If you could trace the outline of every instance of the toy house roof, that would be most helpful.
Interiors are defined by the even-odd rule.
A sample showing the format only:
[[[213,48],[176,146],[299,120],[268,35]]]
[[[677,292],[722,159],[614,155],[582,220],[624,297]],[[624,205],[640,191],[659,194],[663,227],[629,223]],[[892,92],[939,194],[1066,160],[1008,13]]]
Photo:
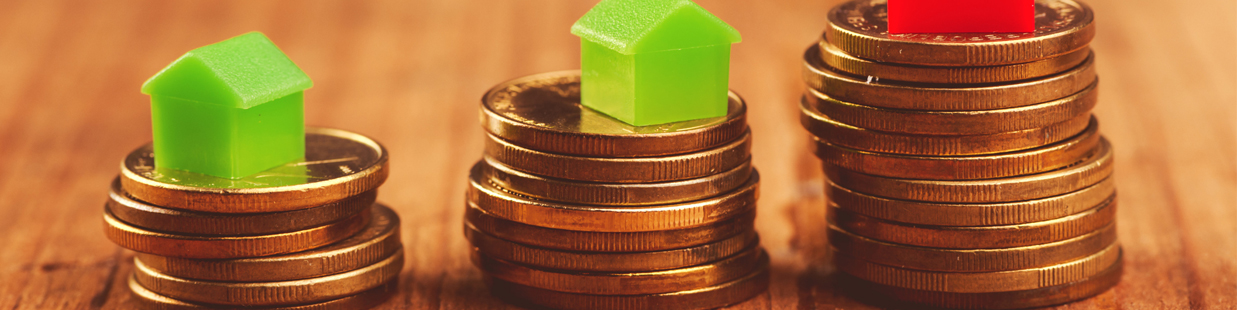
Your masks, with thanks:
[[[230,107],[245,109],[310,88],[313,83],[305,73],[301,70],[265,36],[258,32],[250,32],[224,41],[192,50],[178,59],[151,78],[143,85],[141,91],[145,94],[171,97],[193,101],[218,104]]]
[[[630,54],[736,43],[741,42],[741,36],[735,29],[690,0],[603,0],[591,9],[572,26],[571,32],[579,37],[599,44],[624,54]]]

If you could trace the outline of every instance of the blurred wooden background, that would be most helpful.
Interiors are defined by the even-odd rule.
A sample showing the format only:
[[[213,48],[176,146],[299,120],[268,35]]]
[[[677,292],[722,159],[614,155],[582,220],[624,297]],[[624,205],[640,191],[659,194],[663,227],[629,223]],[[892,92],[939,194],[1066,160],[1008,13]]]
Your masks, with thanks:
[[[482,137],[476,111],[481,93],[496,83],[527,74],[578,67],[578,39],[567,30],[595,1],[565,0],[322,1],[0,0],[0,309],[127,309],[128,294],[123,282],[131,269],[131,253],[120,250],[101,235],[101,207],[121,156],[150,139],[148,98],[137,91],[143,81],[186,51],[251,30],[264,31],[314,79],[316,86],[307,92],[308,124],[349,129],[376,137],[390,148],[394,172],[379,197],[398,211],[404,219],[403,236],[409,255],[401,283],[403,292],[381,309],[509,309],[488,295],[468,258],[461,227],[467,168],[481,155]],[[1099,33],[1093,45],[1099,56],[1102,98],[1096,113],[1117,150],[1120,195],[1119,228],[1126,255],[1126,277],[1116,289],[1061,309],[1233,309],[1237,303],[1237,9],[1232,0],[1181,1],[1091,0],[1098,15]],[[839,0],[698,1],[741,31],[745,40],[734,47],[731,84],[750,102],[750,122],[755,134],[754,160],[763,175],[758,228],[773,258],[774,284],[768,292],[734,309],[870,309],[835,292],[829,279],[819,163],[809,153],[806,135],[797,122],[797,98],[803,89],[799,74],[802,52],[825,27],[824,13]]]

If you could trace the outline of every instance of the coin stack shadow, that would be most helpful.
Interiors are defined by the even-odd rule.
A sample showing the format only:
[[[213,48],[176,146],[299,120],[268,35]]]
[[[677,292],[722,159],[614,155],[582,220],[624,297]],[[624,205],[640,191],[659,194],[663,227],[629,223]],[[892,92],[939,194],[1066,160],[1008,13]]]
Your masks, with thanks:
[[[404,259],[397,213],[376,201],[376,190],[388,177],[386,149],[372,139],[340,130],[307,128],[306,159],[236,180],[156,168],[150,143],[130,153],[122,163],[122,173],[113,181],[104,212],[105,235],[120,246],[135,251],[134,270],[128,281],[134,305],[142,309],[191,309],[214,308],[276,309],[367,309],[382,303],[395,293]]]
[[[1099,294],[1119,282],[1122,266],[1114,220],[1116,196],[1112,178],[1112,147],[1098,132],[1098,122],[1089,114],[1097,100],[1094,54],[1086,47],[1094,34],[1093,15],[1088,6],[1069,0],[1036,0],[1037,29],[1035,34],[887,34],[884,2],[865,1],[843,3],[828,13],[830,23],[821,40],[806,51],[804,77],[809,87],[800,104],[802,125],[811,133],[827,177],[829,240],[842,289],[874,302],[960,308],[1027,308],[1063,303]]]
[[[511,303],[559,309],[708,309],[741,302],[765,291],[768,285],[768,259],[753,228],[759,178],[750,161],[750,138],[742,99],[731,93],[728,116],[661,125],[634,127],[579,105],[580,71],[562,71],[524,77],[497,85],[482,98],[481,121],[487,132],[485,157],[471,168],[464,233],[473,246],[473,263],[482,271],[493,294]]]

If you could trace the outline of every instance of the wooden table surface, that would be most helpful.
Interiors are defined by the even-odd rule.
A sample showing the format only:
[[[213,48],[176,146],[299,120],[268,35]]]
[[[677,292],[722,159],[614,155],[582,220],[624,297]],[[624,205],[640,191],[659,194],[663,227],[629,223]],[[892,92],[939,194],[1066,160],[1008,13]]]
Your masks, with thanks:
[[[595,0],[320,1],[7,0],[0,4],[0,309],[130,309],[125,279],[132,269],[131,255],[102,236],[101,213],[107,187],[123,155],[150,139],[148,98],[137,91],[143,81],[186,51],[251,30],[264,31],[314,79],[315,87],[307,92],[308,124],[343,128],[373,136],[390,148],[393,173],[378,198],[395,208],[404,220],[402,236],[408,252],[399,295],[380,309],[510,309],[490,296],[467,258],[468,246],[461,233],[467,168],[482,155],[482,135],[477,119],[478,98],[491,85],[523,75],[578,67],[578,41],[567,29]],[[1103,82],[1098,114],[1103,132],[1115,145],[1120,196],[1119,235],[1125,251],[1126,275],[1117,288],[1062,309],[1233,309],[1237,304],[1237,8],[1233,1],[1092,0],[1100,28],[1094,45]],[[824,15],[838,0],[698,1],[742,32],[745,40],[733,48],[731,86],[747,98],[755,141],[754,157],[763,179],[757,228],[773,258],[773,285],[768,292],[733,309],[871,309],[834,291],[826,254],[821,173],[797,119],[797,98],[804,88],[799,75],[802,52],[825,27]]]

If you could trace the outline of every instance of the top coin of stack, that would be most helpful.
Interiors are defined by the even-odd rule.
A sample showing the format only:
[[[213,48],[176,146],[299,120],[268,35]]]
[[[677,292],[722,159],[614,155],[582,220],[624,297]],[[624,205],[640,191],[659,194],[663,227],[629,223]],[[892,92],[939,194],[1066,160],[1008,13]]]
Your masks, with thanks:
[[[1089,113],[1098,100],[1094,55],[1087,47],[1095,32],[1092,10],[1073,0],[1037,0],[1035,33],[888,34],[885,1],[851,1],[835,7],[828,15],[830,24],[819,42],[805,53],[804,77],[809,87],[800,104],[802,125],[815,137],[817,155],[825,164],[829,197],[829,236],[838,269],[866,294],[874,293],[907,302],[958,308],[1022,308],[1057,304],[1094,295],[1114,285],[1121,275],[1121,252],[1114,235],[1115,190],[1111,180],[1112,148],[1098,132],[1098,123]]]
[[[130,153],[121,164],[121,174],[113,183],[104,214],[106,236],[121,246],[138,252],[129,285],[139,306],[150,309],[191,309],[209,307],[245,307],[337,309],[356,309],[374,307],[395,292],[396,278],[403,266],[403,251],[399,236],[399,218],[391,209],[375,203],[376,191],[388,175],[387,151],[373,139],[341,130],[311,128],[307,129],[305,159],[236,180],[156,167],[150,143]]]
[[[487,132],[485,157],[472,170],[468,194],[465,233],[475,249],[473,261],[486,275],[494,294],[514,302],[561,309],[621,309],[640,308],[705,309],[737,303],[764,291],[768,282],[767,260],[753,228],[759,176],[750,163],[750,135],[745,119],[745,105],[740,97],[731,92],[728,116],[649,126],[631,126],[580,105],[580,72],[566,71],[528,76],[497,85],[482,98],[481,121]]]

